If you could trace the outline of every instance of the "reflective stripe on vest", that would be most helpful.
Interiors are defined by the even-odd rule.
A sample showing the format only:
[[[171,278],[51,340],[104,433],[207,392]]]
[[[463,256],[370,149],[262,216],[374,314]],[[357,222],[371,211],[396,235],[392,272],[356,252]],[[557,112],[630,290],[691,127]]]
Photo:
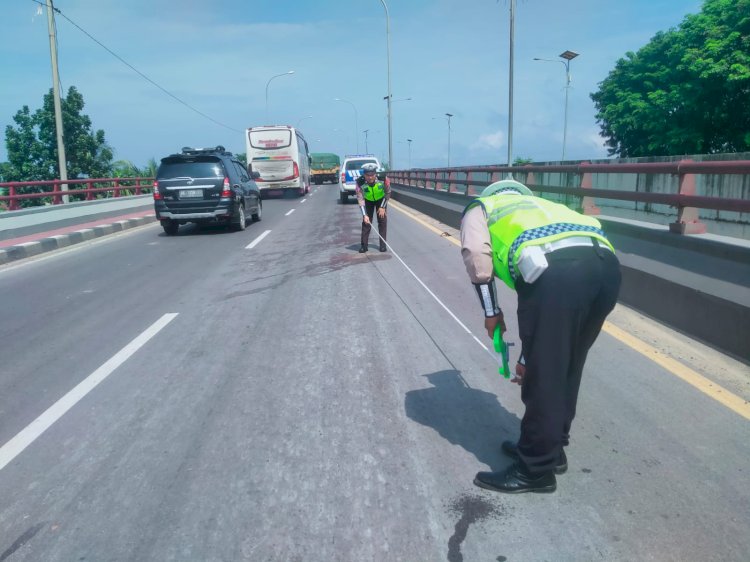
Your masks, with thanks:
[[[365,182],[362,186],[363,195],[365,199],[373,202],[382,199],[385,195],[385,191],[382,182],[377,182],[371,186]]]
[[[484,198],[478,198],[467,206],[466,210],[477,204],[481,205],[485,210],[492,248],[494,271],[511,289],[515,289],[515,282],[517,274],[515,266],[524,247],[532,245],[540,245],[572,236],[586,236],[597,239],[603,244],[614,250],[601,229],[599,221],[592,217],[584,215],[568,209],[565,205],[554,203],[538,197],[511,194],[505,195],[500,194]]]

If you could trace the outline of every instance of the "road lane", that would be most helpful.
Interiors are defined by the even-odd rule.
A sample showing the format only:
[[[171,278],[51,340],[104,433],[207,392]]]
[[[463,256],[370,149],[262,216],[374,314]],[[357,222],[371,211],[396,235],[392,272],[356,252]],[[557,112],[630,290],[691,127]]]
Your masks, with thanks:
[[[475,489],[470,481],[477,470],[507,466],[498,444],[517,435],[521,405],[517,387],[499,379],[495,362],[463,331],[390,253],[359,254],[359,216],[356,205],[338,203],[335,188],[322,186],[307,206],[296,200],[267,200],[262,223],[232,235],[189,234],[163,240],[152,229],[122,239],[103,252],[93,245],[68,264],[84,277],[112,287],[118,299],[103,298],[100,286],[46,318],[24,327],[42,330],[39,360],[19,352],[11,365],[42,367],[51,361],[43,342],[59,353],[71,317],[83,324],[76,335],[94,341],[62,363],[83,378],[90,371],[77,365],[123,346],[129,328],[168,306],[180,315],[0,472],[2,551],[16,545],[12,560],[114,559],[119,560],[360,560],[595,560],[718,558],[739,561],[748,550],[746,477],[741,472],[748,458],[748,423],[604,333],[590,354],[569,456],[571,467],[552,496],[503,496]],[[482,319],[454,244],[391,210],[388,243],[473,333],[482,336]],[[24,301],[35,318],[55,303],[42,280],[65,274],[53,261],[37,263],[30,275],[0,276],[0,289],[22,292],[17,283],[33,292]],[[77,309],[91,313],[87,299],[105,308],[104,323],[90,322]],[[512,294],[501,291],[510,329],[515,334]],[[250,251],[244,247],[266,230],[273,231]],[[116,283],[110,269],[128,273],[128,282]],[[30,381],[49,385],[60,370]],[[101,326],[117,320],[123,329],[111,332]],[[132,265],[123,271],[115,266],[125,259]],[[19,424],[7,412],[2,423]],[[3,316],[2,334],[12,333]],[[83,281],[68,271],[73,286]]]

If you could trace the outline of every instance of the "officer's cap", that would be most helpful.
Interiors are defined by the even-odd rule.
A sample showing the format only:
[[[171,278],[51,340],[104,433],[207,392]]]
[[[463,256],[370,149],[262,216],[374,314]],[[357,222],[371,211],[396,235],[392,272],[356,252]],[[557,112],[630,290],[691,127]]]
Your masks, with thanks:
[[[524,195],[534,195],[529,188],[517,181],[510,179],[506,179],[491,184],[484,189],[480,196],[485,197],[496,195],[503,192],[512,191]]]

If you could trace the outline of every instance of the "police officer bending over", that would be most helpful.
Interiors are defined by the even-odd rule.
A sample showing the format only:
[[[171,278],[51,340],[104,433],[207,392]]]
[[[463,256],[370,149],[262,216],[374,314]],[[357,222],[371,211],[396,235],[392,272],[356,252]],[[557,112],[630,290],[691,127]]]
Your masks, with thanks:
[[[389,182],[385,179],[381,181],[378,177],[376,164],[372,163],[363,164],[361,171],[362,175],[357,179],[356,194],[357,200],[361,210],[363,218],[361,234],[361,246],[358,253],[368,252],[368,244],[371,227],[371,223],[375,209],[377,209],[378,230],[381,238],[379,248],[380,252],[386,252],[386,243],[385,245],[387,227],[386,208],[391,192]]]
[[[508,493],[556,491],[556,476],[567,471],[567,459],[563,448],[569,444],[569,433],[575,414],[580,381],[587,354],[598,335],[606,317],[615,306],[621,279],[619,263],[597,220],[533,195],[527,187],[512,179],[491,184],[465,209],[461,227],[462,255],[468,274],[475,287],[485,314],[485,327],[491,339],[497,325],[505,332],[504,318],[496,299],[494,277],[498,277],[518,295],[518,321],[522,350],[514,381],[521,386],[521,395],[525,408],[518,442],[504,441],[502,451],[517,462],[503,472],[478,472],[473,483],[483,488]]]

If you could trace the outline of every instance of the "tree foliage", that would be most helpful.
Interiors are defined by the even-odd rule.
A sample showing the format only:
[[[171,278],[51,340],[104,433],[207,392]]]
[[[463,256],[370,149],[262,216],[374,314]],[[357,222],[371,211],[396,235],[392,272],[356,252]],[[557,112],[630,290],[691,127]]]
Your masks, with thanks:
[[[624,157],[750,151],[750,0],[706,0],[699,14],[688,15],[677,29],[657,33],[648,44],[635,53],[628,51],[591,96],[597,110],[596,117],[610,154]]]
[[[8,155],[8,162],[3,170],[4,181],[27,181],[59,179],[53,93],[51,89],[44,97],[42,107],[32,113],[26,105],[12,118],[16,126],[10,125],[6,126],[6,147]],[[111,173],[113,152],[106,142],[104,130],[93,131],[90,118],[82,112],[85,104],[82,96],[75,87],[71,86],[66,97],[61,100],[63,123],[63,136],[65,147],[68,177],[72,179],[80,176],[89,177],[106,177]]]

